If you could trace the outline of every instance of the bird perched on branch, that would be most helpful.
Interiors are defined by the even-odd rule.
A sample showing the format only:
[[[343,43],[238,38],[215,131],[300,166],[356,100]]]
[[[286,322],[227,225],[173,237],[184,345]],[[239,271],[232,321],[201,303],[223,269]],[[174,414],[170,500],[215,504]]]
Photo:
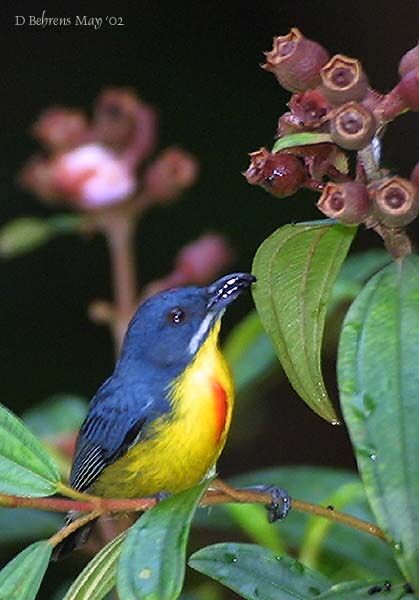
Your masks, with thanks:
[[[80,430],[69,482],[75,490],[111,498],[125,498],[153,496],[163,493],[175,493],[198,484],[213,470],[225,443],[231,419],[234,399],[232,377],[218,346],[221,318],[227,306],[256,280],[251,274],[235,273],[223,277],[207,287],[187,287],[168,290],[152,297],[139,307],[130,323],[114,373],[99,389],[93,399],[87,416]],[[54,559],[60,558],[80,546],[86,541],[91,527],[89,523],[63,540],[55,549]]]

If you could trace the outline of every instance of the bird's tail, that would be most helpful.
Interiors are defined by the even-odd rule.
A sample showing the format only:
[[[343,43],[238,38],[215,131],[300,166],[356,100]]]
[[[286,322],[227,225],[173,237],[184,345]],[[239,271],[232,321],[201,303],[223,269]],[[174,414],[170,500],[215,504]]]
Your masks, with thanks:
[[[63,559],[73,551],[78,549],[84,545],[88,538],[91,530],[96,520],[92,520],[81,527],[60,542],[54,549],[52,555],[52,560],[57,561]],[[73,512],[72,512],[67,515],[64,527],[68,526],[73,521],[77,518],[78,514]]]

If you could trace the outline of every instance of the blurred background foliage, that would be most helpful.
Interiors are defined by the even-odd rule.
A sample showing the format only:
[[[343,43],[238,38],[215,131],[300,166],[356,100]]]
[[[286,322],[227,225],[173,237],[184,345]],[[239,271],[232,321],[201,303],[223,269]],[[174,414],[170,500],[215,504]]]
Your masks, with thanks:
[[[262,51],[270,49],[272,37],[296,26],[331,51],[359,57],[377,89],[388,90],[395,82],[399,57],[417,41],[418,1],[365,0],[339,4],[332,0],[265,0],[249,5],[239,1],[181,2],[140,0],[113,4],[112,10],[92,1],[88,7],[59,2],[23,8],[11,2],[3,3],[2,29],[7,49],[2,58],[3,154],[1,165],[1,224],[24,215],[48,216],[54,212],[15,184],[16,173],[37,147],[27,130],[42,110],[51,105],[75,106],[86,110],[105,85],[130,86],[159,111],[160,127],[159,148],[176,143],[195,155],[202,166],[198,183],[173,205],[155,208],[143,219],[137,234],[138,275],[140,286],[168,272],[178,248],[209,230],[225,234],[236,251],[235,270],[247,270],[260,242],[281,224],[319,218],[311,193],[305,191],[290,199],[279,200],[247,184],[241,173],[247,166],[247,153],[262,145],[271,146],[278,116],[289,98],[272,76],[261,71]],[[113,348],[108,329],[91,323],[86,310],[92,299],[111,296],[107,250],[103,239],[64,236],[29,254],[0,264],[0,316],[1,322],[0,367],[0,400],[18,414],[26,413],[35,433],[44,433],[35,413],[26,412],[55,393],[68,394],[88,399],[113,368]],[[277,465],[313,464],[338,467],[355,467],[345,427],[331,427],[304,406],[282,375],[278,362],[272,364],[269,377],[240,395],[231,437],[219,465],[223,477]],[[407,115],[390,127],[385,139],[384,163],[407,177],[419,154],[419,136],[409,135],[415,115]],[[13,24],[15,13],[40,15],[45,8],[48,16],[123,16],[124,27],[80,28],[16,28]],[[325,355],[325,378],[332,397],[336,399],[334,368],[336,335],[348,295],[343,294],[343,301],[328,320]],[[252,308],[250,299],[237,303],[225,319],[226,333]],[[374,232],[362,231],[354,247],[354,251],[380,247],[380,241]],[[201,599],[216,600],[216,592],[210,587],[203,589]],[[82,405],[76,401],[72,418],[77,419]]]

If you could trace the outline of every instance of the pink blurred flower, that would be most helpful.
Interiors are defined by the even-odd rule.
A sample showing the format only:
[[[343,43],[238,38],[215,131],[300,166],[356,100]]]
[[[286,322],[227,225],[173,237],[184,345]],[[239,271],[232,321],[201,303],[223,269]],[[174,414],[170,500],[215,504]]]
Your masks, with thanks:
[[[144,192],[148,197],[161,203],[165,203],[174,199],[185,189],[191,186],[196,180],[198,173],[198,164],[195,158],[181,149],[176,147],[171,147],[162,152],[152,164],[146,170],[144,176]]]
[[[54,162],[51,170],[52,188],[58,197],[76,202],[79,206],[89,210],[111,205],[126,199],[135,191],[136,181],[134,176],[120,159],[112,152],[97,144],[88,144],[77,148],[58,157]]]
[[[58,152],[68,150],[77,146],[83,143],[87,140],[88,130],[88,124],[85,115],[80,111],[63,108],[50,108],[41,114],[31,129],[33,136],[37,139],[52,151]]]

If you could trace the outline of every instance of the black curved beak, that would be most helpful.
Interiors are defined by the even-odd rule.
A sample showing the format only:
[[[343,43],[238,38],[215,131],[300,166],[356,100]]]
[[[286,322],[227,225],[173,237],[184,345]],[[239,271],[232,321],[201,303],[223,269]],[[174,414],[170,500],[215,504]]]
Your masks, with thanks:
[[[232,273],[219,279],[207,287],[209,298],[207,305],[207,310],[221,310],[235,300],[243,291],[247,289],[256,281],[256,277],[248,273]]]

